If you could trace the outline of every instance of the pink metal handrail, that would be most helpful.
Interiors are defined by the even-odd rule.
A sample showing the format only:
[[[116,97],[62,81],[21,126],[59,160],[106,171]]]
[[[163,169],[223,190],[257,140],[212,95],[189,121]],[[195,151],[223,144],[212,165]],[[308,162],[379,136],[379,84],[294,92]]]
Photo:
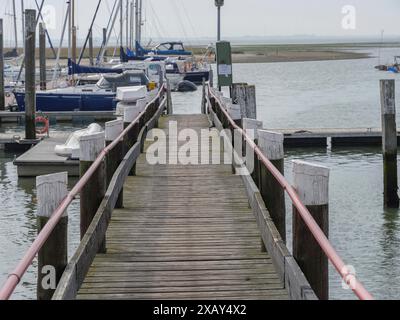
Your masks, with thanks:
[[[26,271],[32,263],[34,259],[60,220],[64,212],[81,191],[83,187],[87,184],[89,180],[99,167],[106,156],[127,134],[138,122],[147,110],[151,104],[161,97],[161,94],[166,90],[165,84],[160,90],[158,94],[134,120],[113,142],[103,149],[90,167],[64,199],[54,212],[51,217],[38,235],[13,272],[11,273],[0,291],[0,300],[8,300],[21,280]]]
[[[351,272],[347,266],[338,254],[324,233],[318,225],[304,204],[303,204],[294,188],[290,184],[280,172],[268,159],[245,131],[236,124],[224,107],[218,96],[213,93],[209,86],[208,89],[209,92],[217,102],[220,109],[228,120],[231,126],[241,134],[247,142],[250,147],[258,155],[259,159],[274,177],[281,186],[287,193],[301,217],[328,258],[347,285],[348,285],[359,299],[364,300],[374,300],[373,296],[368,292],[362,284]]]

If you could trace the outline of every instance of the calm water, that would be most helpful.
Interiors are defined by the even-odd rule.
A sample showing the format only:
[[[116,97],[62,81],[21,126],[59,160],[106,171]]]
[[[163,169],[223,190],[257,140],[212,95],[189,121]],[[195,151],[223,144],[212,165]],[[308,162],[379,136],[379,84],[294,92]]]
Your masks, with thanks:
[[[360,149],[321,149],[291,150],[287,152],[286,175],[291,182],[291,159],[301,159],[324,165],[331,169],[330,198],[330,239],[346,263],[354,266],[359,277],[377,299],[400,299],[400,216],[398,211],[387,211],[383,210],[382,179],[382,157],[378,148]],[[319,62],[234,65],[235,81],[253,83],[257,85],[258,117],[268,128],[340,128],[353,127],[367,128],[380,127],[379,78],[397,78],[387,73],[381,73],[372,69],[379,59]],[[34,179],[17,179],[16,169],[12,164],[15,155],[0,151],[0,201],[2,205],[0,212],[0,283],[3,282],[36,235],[36,223],[34,214],[36,209]],[[201,90],[195,93],[183,94],[174,94],[174,113],[199,113]],[[35,266],[32,266],[16,292],[15,298],[35,298]],[[350,291],[342,290],[341,281],[332,268],[330,274],[331,297],[335,299],[353,299],[354,295]],[[70,210],[70,254],[78,245],[78,203],[74,203]],[[389,62],[398,51],[385,48],[381,60]],[[21,130],[15,126],[0,128],[0,132]],[[291,231],[291,210],[288,204],[288,230]],[[56,130],[70,130],[70,127],[56,127]]]

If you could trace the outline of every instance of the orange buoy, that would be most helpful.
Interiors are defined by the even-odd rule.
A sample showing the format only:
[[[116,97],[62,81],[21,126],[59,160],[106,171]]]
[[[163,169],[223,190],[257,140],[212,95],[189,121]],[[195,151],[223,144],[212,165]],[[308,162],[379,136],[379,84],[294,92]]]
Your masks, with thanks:
[[[36,128],[36,133],[40,135],[43,134],[45,134],[49,132],[49,122],[48,118],[42,116],[38,116],[35,121],[36,125],[41,124],[41,126],[40,128]]]

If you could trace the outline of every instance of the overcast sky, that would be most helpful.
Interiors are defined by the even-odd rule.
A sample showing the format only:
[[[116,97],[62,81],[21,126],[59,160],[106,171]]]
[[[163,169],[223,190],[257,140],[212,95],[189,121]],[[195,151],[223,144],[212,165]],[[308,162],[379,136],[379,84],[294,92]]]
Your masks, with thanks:
[[[386,35],[400,35],[400,0],[394,0],[226,0],[222,10],[223,22],[223,37],[233,37],[252,36],[257,37],[276,36],[311,35],[326,36],[365,36],[370,35],[377,36],[384,29]],[[214,0],[143,0],[145,9],[144,16],[146,21],[144,29],[144,38],[178,38],[176,39],[214,37],[216,26],[216,9],[214,5]],[[77,13],[78,37],[84,39],[98,0],[76,0],[77,6]],[[45,4],[55,6],[55,13],[53,27],[50,31],[51,36],[56,39],[60,38],[61,27],[66,8],[66,0],[45,0]],[[101,37],[101,28],[105,27],[110,16],[110,11],[115,0],[103,0],[98,17],[95,24],[95,37]],[[0,0],[4,5],[0,12],[4,20],[6,41],[10,42],[13,36],[12,19],[9,15],[12,11],[12,0]],[[356,22],[355,29],[343,29],[342,22],[344,15],[341,9],[348,4],[356,8]],[[35,0],[24,0],[26,8],[35,8]],[[21,29],[20,10],[20,0],[16,0],[17,5],[19,30]],[[48,7],[46,12],[52,12]]]

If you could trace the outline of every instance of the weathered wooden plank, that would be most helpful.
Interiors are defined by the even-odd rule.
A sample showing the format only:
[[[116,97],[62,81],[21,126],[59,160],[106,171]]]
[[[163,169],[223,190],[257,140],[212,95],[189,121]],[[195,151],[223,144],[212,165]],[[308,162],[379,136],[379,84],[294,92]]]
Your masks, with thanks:
[[[248,204],[249,198],[241,178],[233,175],[231,165],[163,165],[149,166],[144,154],[137,160],[137,176],[128,178],[124,186],[124,209],[114,210],[107,233],[107,253],[95,258],[78,295],[80,299],[288,299],[283,279],[279,277],[269,253],[258,252],[260,235],[257,222]],[[159,122],[159,127],[168,130],[170,120],[178,121],[178,128],[193,128],[198,132],[209,127],[205,116],[188,116],[162,117]],[[145,141],[145,151],[149,145],[151,141]],[[164,152],[169,152],[167,147]]]
[[[150,299],[162,300],[166,299],[170,300],[195,300],[199,299],[216,300],[224,299],[235,300],[252,300],[256,298],[264,300],[280,300],[287,299],[287,293],[285,289],[278,289],[274,290],[247,290],[229,291],[231,290],[217,292],[213,291],[207,292],[190,293],[184,292],[162,293],[164,294],[156,293],[116,293],[94,294],[80,294],[79,299],[91,299],[108,300],[112,299],[125,300],[152,300]]]

